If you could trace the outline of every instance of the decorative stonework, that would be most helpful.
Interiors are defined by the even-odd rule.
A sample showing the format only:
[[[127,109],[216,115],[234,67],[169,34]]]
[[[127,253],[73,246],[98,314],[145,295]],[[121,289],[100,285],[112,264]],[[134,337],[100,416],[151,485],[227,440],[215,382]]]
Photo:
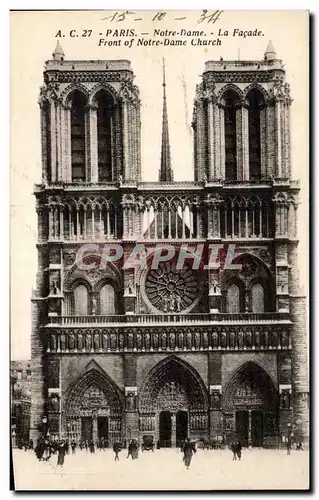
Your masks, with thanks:
[[[193,309],[199,300],[199,294],[200,288],[197,282],[196,274],[189,268],[177,270],[174,263],[166,262],[168,263],[160,263],[158,269],[150,270],[147,274],[145,281],[145,293],[153,311],[157,311],[167,313],[186,313]]]
[[[55,353],[66,352],[86,353],[95,352],[171,352],[200,351],[206,350],[219,351],[264,350],[291,349],[291,343],[290,328],[286,326],[279,327],[277,326],[271,327],[263,325],[253,328],[236,326],[228,327],[208,327],[204,329],[170,327],[167,331],[162,328],[158,329],[153,327],[145,329],[123,329],[117,333],[112,329],[105,330],[100,328],[95,330],[85,329],[54,331],[48,332],[47,343],[47,352]]]

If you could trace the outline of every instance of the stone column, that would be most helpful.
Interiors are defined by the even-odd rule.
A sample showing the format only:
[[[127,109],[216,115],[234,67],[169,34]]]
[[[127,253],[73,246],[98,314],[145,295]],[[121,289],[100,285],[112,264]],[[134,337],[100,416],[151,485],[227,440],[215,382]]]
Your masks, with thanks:
[[[71,105],[70,103],[67,105],[65,105],[64,114],[64,127],[65,127],[63,136],[64,140],[64,153],[63,157],[64,167],[63,166],[64,174],[64,178],[66,182],[72,182],[72,163],[71,140]]]
[[[267,121],[266,110],[265,106],[264,106],[260,108],[260,131],[261,161],[261,179],[265,179],[267,176],[267,153],[268,149],[267,134]]]
[[[45,183],[48,179],[48,169],[52,170],[51,169],[51,165],[48,165],[48,157],[47,153],[48,143],[47,145],[48,139],[48,135],[50,132],[47,126],[47,121],[48,105],[47,101],[44,102],[40,102],[41,129],[41,149],[42,171],[42,179]]]
[[[85,181],[87,182],[91,182],[91,142],[90,140],[91,136],[91,132],[90,130],[91,126],[90,115],[90,111],[89,106],[86,106],[85,111],[84,123],[85,129]]]
[[[93,415],[92,413],[92,421],[93,425],[92,434],[92,438],[95,444],[98,440],[98,433],[97,416],[95,412]]]
[[[275,127],[275,107],[273,102],[268,102],[266,109],[266,140],[268,145],[273,145],[274,149],[276,144]],[[266,157],[266,177],[269,179],[272,175],[275,176],[276,170],[276,155],[272,153],[273,148],[268,147]]]
[[[275,138],[276,158],[276,162],[275,177],[282,178],[282,137],[281,116],[281,112],[282,104],[280,100],[276,100],[275,103]]]
[[[251,439],[252,435],[252,411],[250,408],[248,411],[248,447],[251,448],[252,443]]]
[[[56,159],[57,177],[58,181],[63,181],[63,149],[62,151],[63,145],[63,129],[64,131],[63,115],[64,115],[61,103],[57,100],[56,111],[56,140],[57,142]]]
[[[56,101],[52,100],[51,99],[50,106],[50,116],[51,144],[51,176],[52,182],[56,182],[57,180],[57,146],[56,125],[57,127],[56,120]]]
[[[90,168],[91,182],[96,183],[98,182],[98,141],[97,118],[97,111],[98,107],[95,103],[88,106],[89,120],[89,137],[90,149],[89,147],[90,153]]]
[[[207,211],[207,236],[208,238],[212,238],[213,236],[213,207],[210,199],[206,201]]]
[[[175,413],[171,413],[171,445],[172,447],[176,447],[176,415]]]
[[[217,158],[216,175],[217,178],[225,179],[225,115],[224,106],[220,105],[219,106],[219,129],[220,145],[219,158]]]
[[[215,176],[216,160],[216,139],[215,135],[216,133],[216,129],[214,109],[214,103],[211,97],[208,102],[207,108],[208,130],[208,180],[214,180]]]
[[[123,154],[123,176],[125,180],[130,179],[130,167],[129,148],[129,144],[128,113],[128,108],[129,104],[127,100],[123,98],[122,105],[122,132]]]
[[[205,105],[204,99],[198,98],[196,105],[196,115],[197,119],[196,128],[197,157],[197,179],[194,179],[199,181],[203,180],[206,173],[206,153],[205,149],[206,135]]]
[[[245,103],[236,109],[236,127],[237,149],[237,180],[249,180],[249,154],[248,119],[248,107]]]
[[[139,415],[137,409],[137,386],[126,386],[125,389],[126,410],[125,415],[125,432],[126,438],[127,444],[130,439],[139,439]]]

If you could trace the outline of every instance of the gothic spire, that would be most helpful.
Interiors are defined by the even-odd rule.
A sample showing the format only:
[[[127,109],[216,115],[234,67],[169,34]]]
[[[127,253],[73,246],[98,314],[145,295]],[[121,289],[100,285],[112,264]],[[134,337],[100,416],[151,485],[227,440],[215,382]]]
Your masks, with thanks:
[[[63,61],[65,55],[61,46],[59,42],[59,40],[57,40],[56,48],[55,49],[52,55],[54,60]]]
[[[162,126],[162,134],[161,157],[161,165],[159,175],[159,181],[164,182],[168,182],[173,181],[173,172],[171,168],[170,146],[169,143],[168,119],[167,112],[166,91],[165,70],[165,62],[163,58],[163,103]]]
[[[276,58],[276,52],[273,45],[272,41],[269,41],[265,52],[264,54],[265,60],[271,61],[269,60],[275,60]]]

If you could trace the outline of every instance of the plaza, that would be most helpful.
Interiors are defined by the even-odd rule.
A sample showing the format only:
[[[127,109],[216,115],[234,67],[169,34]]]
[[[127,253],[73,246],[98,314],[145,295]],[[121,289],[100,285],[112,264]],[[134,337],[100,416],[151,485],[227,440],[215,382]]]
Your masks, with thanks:
[[[138,460],[126,459],[127,450],[120,451],[120,462],[114,462],[114,455],[111,449],[90,454],[85,451],[78,451],[73,455],[66,455],[63,468],[57,468],[57,455],[52,455],[48,462],[38,461],[33,451],[13,450],[13,460],[16,490],[246,490],[296,489],[305,490],[309,487],[309,456],[307,451],[294,451],[288,456],[285,450],[243,449],[242,461],[233,461],[231,450],[206,450],[198,449],[194,456],[189,471],[183,466],[182,454],[178,448],[157,450],[153,452],[140,452]]]

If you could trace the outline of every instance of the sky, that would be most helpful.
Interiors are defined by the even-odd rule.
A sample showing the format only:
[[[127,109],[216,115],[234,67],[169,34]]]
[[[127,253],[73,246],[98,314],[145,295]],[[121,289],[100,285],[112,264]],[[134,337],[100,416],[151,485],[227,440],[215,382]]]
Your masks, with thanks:
[[[278,57],[284,62],[293,101],[291,112],[292,134],[292,176],[301,180],[299,219],[300,256],[301,273],[301,282],[307,294],[308,282],[308,164],[309,119],[308,110],[309,66],[308,17],[306,11],[224,11],[214,25],[206,21],[198,23],[202,11],[167,11],[161,20],[151,21],[157,11],[139,11],[136,15],[144,20],[134,22],[135,14],[129,14],[127,21],[119,22],[102,19],[113,15],[116,11],[56,12],[25,12],[11,12],[11,25],[10,136],[11,192],[10,196],[11,228],[11,359],[26,359],[30,357],[31,305],[31,291],[35,284],[37,262],[36,241],[37,224],[33,186],[41,181],[40,110],[37,102],[43,79],[44,62],[51,58],[57,40],[55,36],[60,29],[65,36],[60,40],[66,59],[74,60],[79,59],[130,59],[135,76],[135,84],[140,88],[142,132],[142,168],[143,180],[157,180],[160,163],[162,103],[162,58],[165,56],[168,114],[172,164],[175,180],[193,180],[193,163],[191,127],[192,111],[195,88],[204,69],[205,61],[213,59],[262,59],[267,43],[271,38]],[[123,47],[98,46],[99,33],[120,28],[152,33],[156,29],[169,29],[204,30],[206,34],[229,31],[230,36],[221,37],[222,46],[212,47]],[[250,37],[231,36],[234,29],[245,30],[261,30],[264,36]],[[80,33],[92,30],[91,36],[70,38],[69,33],[73,29]],[[173,21],[177,17],[186,17],[185,21]]]

